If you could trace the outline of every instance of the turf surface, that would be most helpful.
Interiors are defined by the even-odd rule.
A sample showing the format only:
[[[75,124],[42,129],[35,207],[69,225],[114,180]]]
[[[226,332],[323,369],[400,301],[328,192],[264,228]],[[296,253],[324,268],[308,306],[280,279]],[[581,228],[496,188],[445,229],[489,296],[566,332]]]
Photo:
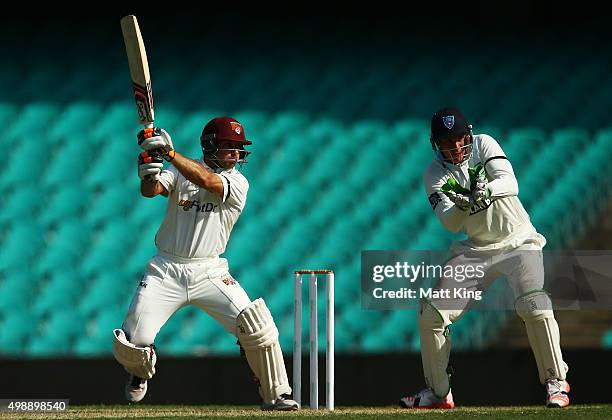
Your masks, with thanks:
[[[149,406],[145,405],[133,406],[122,405],[110,406],[73,406],[65,413],[0,413],[0,418],[15,419],[20,418],[39,419],[43,418],[64,419],[117,419],[121,418],[138,419],[154,418],[191,419],[213,418],[220,419],[265,417],[306,419],[315,418],[369,419],[419,418],[430,419],[469,419],[484,418],[507,419],[597,419],[612,419],[612,405],[577,405],[562,409],[549,409],[534,406],[522,407],[466,407],[449,410],[409,410],[392,407],[338,407],[333,413],[323,409],[317,412],[307,409],[289,413],[275,412],[262,412],[258,407],[250,406]]]

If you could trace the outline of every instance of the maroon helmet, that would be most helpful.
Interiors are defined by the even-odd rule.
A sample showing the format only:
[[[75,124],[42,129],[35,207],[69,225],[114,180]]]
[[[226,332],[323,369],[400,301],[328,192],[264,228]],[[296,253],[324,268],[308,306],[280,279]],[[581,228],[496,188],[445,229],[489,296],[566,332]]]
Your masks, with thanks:
[[[223,150],[238,150],[240,153],[240,158],[237,163],[241,164],[246,163],[246,158],[250,152],[245,150],[244,146],[252,144],[252,142],[246,139],[244,129],[241,123],[235,119],[226,116],[217,117],[209,121],[205,126],[200,137],[201,145],[204,157],[218,164],[219,160],[217,156],[218,151]],[[237,147],[229,149],[219,149],[218,142],[223,140],[235,142]]]

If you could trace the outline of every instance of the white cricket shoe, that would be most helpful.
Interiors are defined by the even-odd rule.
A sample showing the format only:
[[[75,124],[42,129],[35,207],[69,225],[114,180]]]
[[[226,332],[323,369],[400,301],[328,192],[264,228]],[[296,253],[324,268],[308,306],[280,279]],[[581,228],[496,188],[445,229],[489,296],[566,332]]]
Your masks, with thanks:
[[[407,396],[400,399],[399,405],[404,408],[423,409],[451,409],[455,406],[452,395],[450,391],[445,397],[441,398],[436,396],[430,388],[426,388],[413,395]]]
[[[295,411],[299,409],[299,405],[296,401],[292,400],[290,394],[283,394],[271,403],[263,403],[261,407],[262,411]]]
[[[547,392],[546,407],[551,408],[562,408],[568,406],[570,402],[568,394],[570,391],[570,387],[568,381],[563,381],[556,379],[548,379],[545,384]]]
[[[134,403],[139,402],[145,397],[148,387],[147,380],[131,375],[130,375],[127,382],[125,386],[125,396],[128,401]]]

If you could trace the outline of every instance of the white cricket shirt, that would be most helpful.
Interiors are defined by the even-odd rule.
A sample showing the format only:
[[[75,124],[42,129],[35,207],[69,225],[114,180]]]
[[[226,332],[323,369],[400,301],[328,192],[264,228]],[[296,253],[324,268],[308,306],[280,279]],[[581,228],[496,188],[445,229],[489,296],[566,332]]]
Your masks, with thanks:
[[[486,251],[511,249],[529,243],[542,247],[546,244],[545,238],[537,232],[518,197],[518,184],[511,165],[502,149],[495,139],[485,134],[473,135],[473,148],[470,158],[461,164],[454,165],[444,161],[437,157],[433,160],[423,174],[424,185],[431,205],[436,215],[447,229],[453,232],[463,231],[468,235],[467,240],[457,242],[452,246],[453,251],[460,253],[470,250]],[[471,185],[474,181],[474,172],[484,166],[492,197],[482,204],[465,211],[458,208],[441,190],[446,184],[446,188],[463,188],[471,191]]]
[[[155,244],[160,252],[185,259],[195,259],[216,257],[224,252],[233,227],[240,215],[245,205],[249,185],[247,179],[235,168],[216,172],[223,182],[224,188],[223,198],[196,185],[189,181],[172,165],[161,172],[159,181],[168,191],[168,203],[164,219],[155,237]],[[200,158],[199,162],[212,171]]]

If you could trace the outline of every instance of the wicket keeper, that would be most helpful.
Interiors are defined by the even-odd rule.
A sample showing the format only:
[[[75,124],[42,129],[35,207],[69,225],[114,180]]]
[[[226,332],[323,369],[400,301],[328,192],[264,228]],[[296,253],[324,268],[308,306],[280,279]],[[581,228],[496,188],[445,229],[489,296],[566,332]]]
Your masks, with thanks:
[[[484,276],[461,282],[460,286],[472,290],[485,290],[500,276],[505,277],[514,294],[514,305],[517,313],[523,320],[537,366],[540,381],[546,388],[546,407],[565,407],[569,405],[569,385],[565,378],[568,368],[561,355],[559,330],[548,294],[543,290],[544,276],[542,249],[546,243],[545,238],[536,231],[518,197],[518,184],[511,163],[496,140],[487,134],[472,134],[472,127],[458,108],[447,107],[436,112],[432,117],[430,139],[435,156],[423,175],[424,185],[433,211],[445,228],[452,232],[466,232],[467,240],[454,243],[451,249],[453,257],[446,264],[450,266],[484,266]],[[406,408],[454,408],[450,377],[452,372],[448,365],[451,345],[450,325],[458,320],[472,302],[469,298],[452,300],[422,299],[418,316],[422,361],[426,388],[415,394],[400,399],[400,406]],[[441,277],[436,288],[447,289],[459,286],[456,279]]]

